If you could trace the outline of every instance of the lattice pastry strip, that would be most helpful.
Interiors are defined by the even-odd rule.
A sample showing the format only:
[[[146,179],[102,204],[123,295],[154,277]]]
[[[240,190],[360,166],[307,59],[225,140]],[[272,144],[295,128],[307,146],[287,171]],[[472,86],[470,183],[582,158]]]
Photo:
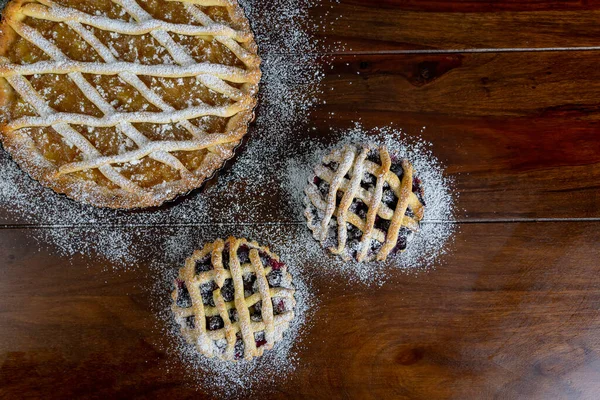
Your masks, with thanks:
[[[188,342],[195,345],[199,352],[209,357],[217,356],[226,360],[247,359],[261,355],[278,341],[294,316],[294,289],[287,268],[268,248],[259,246],[256,242],[230,237],[225,241],[218,239],[212,243],[206,244],[202,250],[197,250],[187,259],[184,267],[180,270],[175,289],[172,294],[173,303],[172,308],[176,321],[181,327],[182,334]]]
[[[359,261],[372,259],[385,260],[391,252],[405,249],[407,240],[411,237],[413,231],[417,231],[424,214],[423,192],[418,178],[413,176],[413,168],[408,160],[392,158],[385,146],[378,147],[348,145],[325,156],[321,164],[314,168],[315,173],[305,190],[306,218],[315,238],[328,247],[332,253],[340,255],[345,259],[354,257]],[[331,230],[337,225],[334,234]],[[350,241],[349,232],[353,233]]]
[[[4,116],[1,128],[3,142],[18,163],[34,177],[55,190],[99,206],[132,208],[156,205],[198,186],[232,155],[232,151],[245,133],[252,118],[260,72],[260,61],[249,25],[236,1],[206,1],[176,0],[167,4],[179,4],[178,12],[185,14],[190,23],[177,23],[155,18],[139,4],[147,0],[111,0],[133,19],[113,19],[98,10],[95,15],[77,9],[78,1],[70,7],[63,4],[69,0],[12,0],[5,9],[0,46],[0,102]],[[26,76],[49,75],[66,75],[90,103],[103,113],[102,117],[82,112],[56,111],[35,89]],[[177,109],[161,98],[153,87],[144,82],[141,76],[163,79],[193,78],[210,92],[228,101],[213,106],[200,97],[200,104]],[[115,41],[148,35],[172,57],[176,64],[147,63],[143,58],[132,62],[119,60],[110,45],[100,40],[94,32],[108,32]],[[118,111],[86,77],[88,75],[117,76],[137,91],[141,97],[160,111]],[[64,50],[42,33],[47,23],[66,26],[103,61],[88,61],[68,58]],[[194,38],[203,43],[210,43],[210,38],[223,45],[243,66],[204,62],[197,62],[176,37]],[[136,165],[147,158],[165,165],[180,174],[178,179],[169,177],[151,186],[142,186],[120,171],[123,165]],[[132,142],[136,148],[106,154],[73,126],[114,129]],[[80,159],[46,159],[44,148],[30,136],[31,130],[51,128],[62,138],[64,147],[74,147],[81,153]],[[136,124],[172,125],[184,128],[192,138],[184,140],[163,140],[149,139]],[[19,49],[28,42],[32,53],[42,51],[49,59],[35,59],[31,62],[11,62],[9,56],[14,47]],[[223,132],[209,132],[191,121],[204,118],[223,119],[227,121]],[[231,21],[217,23],[201,7],[225,7]],[[182,153],[204,154],[204,159],[190,168],[179,158]],[[84,178],[76,173],[97,170],[117,189],[95,178]],[[148,167],[139,174],[149,181],[159,181],[155,167]],[[24,100],[38,115],[18,113],[18,98]]]
[[[11,24],[12,28],[23,37],[32,42],[39,43],[52,58],[56,60],[66,60],[67,58],[58,47],[46,39],[36,31],[21,23],[16,22]],[[104,114],[113,116],[118,115],[114,109],[83,76],[80,72],[73,72],[68,74],[82,92],[88,94],[88,97]],[[131,123],[125,121],[121,121],[117,124],[123,133],[135,142],[138,147],[142,148],[148,144],[148,139],[135,128]],[[162,150],[160,150],[152,153],[148,152],[149,156],[157,160],[165,163],[176,169],[180,170],[184,174],[190,174],[187,169],[177,158]],[[58,173],[73,172],[79,170],[91,168],[90,161],[87,166],[81,166],[77,169],[61,167]],[[14,129],[25,126],[16,126],[18,121],[14,121],[8,126]],[[99,163],[95,167],[111,164],[107,162],[103,164]],[[125,157],[126,162],[130,157]],[[41,118],[47,120],[48,117]]]

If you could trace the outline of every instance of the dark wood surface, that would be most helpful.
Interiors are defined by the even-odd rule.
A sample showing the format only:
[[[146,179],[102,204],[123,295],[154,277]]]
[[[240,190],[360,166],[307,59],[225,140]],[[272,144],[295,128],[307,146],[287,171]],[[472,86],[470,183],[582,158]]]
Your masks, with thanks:
[[[296,371],[280,385],[268,385],[265,398],[482,399],[596,399],[600,390],[600,87],[600,51],[583,48],[600,45],[600,1],[343,1],[339,4],[312,9],[314,17],[330,19],[333,23],[324,33],[330,43],[347,42],[345,51],[322,50],[328,64],[322,102],[314,111],[311,122],[317,129],[299,138],[308,141],[315,134],[326,140],[331,128],[350,127],[358,117],[366,128],[393,124],[432,142],[435,154],[443,161],[460,194],[458,205],[459,224],[454,244],[435,270],[415,275],[397,272],[380,288],[346,284],[342,278],[325,277],[314,281],[321,305],[306,329]],[[186,366],[168,353],[152,288],[160,278],[149,267],[151,260],[132,269],[114,270],[103,258],[79,256],[71,259],[59,256],[52,247],[42,247],[15,213],[0,212],[0,268],[0,399],[43,398],[200,398],[220,397],[197,389],[185,371]],[[252,223],[281,223],[280,235],[295,235],[302,226],[282,223],[299,222],[278,211],[283,200],[264,199],[265,218]],[[179,228],[146,227],[141,235],[170,235]],[[235,233],[240,227],[221,228]]]
[[[313,11],[315,18],[324,16],[330,23],[324,25],[319,33],[325,37],[328,44],[343,44],[342,48],[331,50],[338,53],[410,51],[419,50],[423,51],[489,49],[527,49],[591,47],[598,46],[600,27],[597,23],[600,13],[600,1],[506,1],[453,1],[385,0],[381,1],[365,0],[342,0],[332,7],[316,7]]]

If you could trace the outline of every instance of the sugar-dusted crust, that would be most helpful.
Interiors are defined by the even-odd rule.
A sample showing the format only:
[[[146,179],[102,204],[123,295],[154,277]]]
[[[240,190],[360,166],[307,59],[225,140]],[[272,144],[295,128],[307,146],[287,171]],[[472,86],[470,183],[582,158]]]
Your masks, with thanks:
[[[222,96],[235,96],[236,102],[215,111],[216,106],[205,112],[200,106],[193,117],[219,112],[228,118],[224,131],[201,135],[185,141],[164,141],[166,148],[151,152],[141,152],[142,156],[132,154],[91,154],[73,162],[58,165],[45,158],[35,142],[22,127],[39,126],[51,119],[50,115],[32,118],[27,116],[11,120],[7,108],[21,96],[14,89],[16,83],[27,83],[10,70],[36,68],[40,63],[28,65],[9,64],[5,57],[19,37],[11,25],[18,24],[25,18],[23,9],[30,15],[34,12],[42,12],[55,4],[47,0],[40,0],[39,7],[35,8],[26,0],[11,0],[3,13],[3,19],[0,25],[0,55],[6,64],[0,64],[0,110],[5,110],[0,129],[3,145],[22,169],[44,185],[59,193],[63,193],[72,198],[99,207],[122,208],[139,208],[156,206],[199,187],[219,169],[225,161],[232,157],[235,149],[247,131],[248,125],[254,118],[254,110],[260,77],[260,60],[257,55],[257,47],[242,9],[235,0],[223,2],[231,19],[231,24],[239,35],[244,35],[250,39],[239,43],[244,72],[239,67],[226,78],[242,83],[237,90],[223,86],[219,77],[206,79],[212,91],[226,90]],[[86,171],[86,166],[99,169],[106,176],[104,170],[113,169],[112,165],[118,162],[138,161],[147,157],[163,160],[170,166],[182,164],[172,158],[171,151],[198,151],[204,147],[207,151],[199,166],[189,172],[182,168],[178,179],[142,188],[127,179],[123,180],[114,170],[108,175],[116,177],[111,187],[93,180],[81,178],[71,172]],[[79,115],[63,113],[59,116],[53,115],[58,122],[45,124],[54,128],[59,124],[64,126],[58,132],[70,133],[68,121],[79,121]],[[185,7],[196,7],[195,3],[202,4],[202,0],[184,0]],[[125,114],[124,118],[134,118],[128,127],[135,132],[134,124],[138,122],[131,114]],[[109,71],[108,75],[122,75],[123,71],[117,66],[115,71]],[[143,113],[140,118],[153,117],[159,113]],[[58,62],[43,72],[54,73]],[[100,124],[106,122],[97,117],[92,123]],[[168,109],[163,109],[162,114],[170,118]],[[118,0],[126,5],[134,0]],[[180,122],[187,125],[189,120],[184,117]],[[146,143],[155,147],[156,139]],[[75,65],[75,74],[77,72],[81,65]],[[25,76],[35,72],[25,71]],[[61,123],[64,117],[67,127]],[[81,141],[83,149],[88,145]],[[101,63],[78,63],[87,65]],[[242,72],[245,78],[237,77]],[[86,82],[80,79],[85,88]]]
[[[342,148],[335,149],[322,160],[314,169],[315,174],[310,178],[305,190],[305,215],[308,227],[312,231],[314,238],[324,245],[332,239],[335,243],[329,250],[347,260],[355,257],[357,261],[384,260],[395,248],[403,252],[404,248],[398,248],[400,229],[417,231],[425,209],[423,202],[419,179],[413,177],[413,167],[407,159],[393,161],[385,146],[376,148],[366,145],[347,145]],[[356,237],[351,240],[350,230],[357,232],[360,242]]]
[[[216,357],[226,360],[235,361],[243,357],[247,360],[263,355],[264,351],[272,348],[276,342],[282,339],[283,332],[288,329],[290,321],[294,318],[295,294],[291,276],[277,255],[255,242],[242,238],[229,237],[225,240],[219,239],[207,244],[200,250],[196,250],[186,261],[184,267],[180,269],[174,290],[171,295],[173,302],[171,308],[182,335],[188,343],[195,345],[198,351],[208,357]],[[247,286],[245,278],[254,279],[254,283]],[[235,320],[230,319],[231,311],[235,312]],[[212,319],[216,319],[217,326],[211,326]],[[188,319],[193,320],[193,326],[188,326]],[[263,336],[259,342],[256,338],[257,334]],[[281,308],[274,309],[276,304],[282,304]],[[253,309],[255,315],[251,316],[249,309]],[[243,352],[238,346],[243,347]]]

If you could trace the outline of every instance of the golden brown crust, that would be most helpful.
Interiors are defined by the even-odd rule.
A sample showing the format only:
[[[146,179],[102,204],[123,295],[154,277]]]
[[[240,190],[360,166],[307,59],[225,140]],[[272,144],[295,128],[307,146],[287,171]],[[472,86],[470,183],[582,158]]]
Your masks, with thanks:
[[[17,37],[18,37],[14,30],[8,25],[7,21],[15,18],[21,5],[28,0],[12,0],[7,3],[5,7],[2,11],[2,19],[0,23],[0,56],[4,57],[6,54],[9,48],[14,42]]]
[[[214,153],[206,155],[212,159],[204,162],[206,173],[202,175],[184,177],[167,185],[155,188],[155,194],[149,198],[141,198],[135,194],[121,189],[112,189],[99,185],[94,182],[75,179],[69,174],[56,175],[57,168],[46,160],[33,145],[29,138],[16,135],[18,131],[7,132],[4,124],[0,129],[4,147],[21,168],[37,181],[58,193],[64,194],[74,200],[80,201],[98,207],[126,209],[143,208],[158,206],[179,196],[184,195],[197,188],[214,175],[222,165],[234,155],[234,151],[240,141],[228,143],[224,151],[230,155],[221,157]],[[253,112],[246,112],[236,126],[237,130],[247,131],[247,126],[254,117]],[[46,164],[46,168],[40,165]]]
[[[399,231],[404,228],[416,232],[424,215],[424,205],[413,190],[413,167],[407,159],[401,160],[401,174],[397,175],[398,169],[393,169],[389,153],[385,146],[375,148],[365,145],[346,145],[342,148],[335,149],[323,158],[322,162],[315,167],[315,173],[305,190],[305,215],[309,229],[313,232],[313,236],[323,244],[335,236],[336,245],[329,248],[332,253],[339,255],[346,260],[353,258],[360,262],[375,259],[381,261],[386,259],[389,254],[398,244]],[[355,234],[349,237],[349,226],[361,237],[359,242]],[[379,158],[379,163],[368,159],[369,153]],[[377,219],[389,223],[376,227]],[[388,199],[384,201],[384,189],[387,185]],[[422,196],[417,186],[414,190]],[[337,231],[336,235],[331,235],[331,231]],[[407,209],[413,214],[408,216]]]
[[[174,290],[171,295],[173,302],[171,308],[182,335],[188,343],[195,345],[198,351],[208,357],[214,357],[234,361],[243,357],[247,360],[264,355],[264,351],[273,348],[274,344],[280,339],[294,317],[295,299],[291,276],[278,256],[256,242],[241,238],[230,237],[225,240],[219,239],[207,244],[200,250],[196,250],[185,262],[185,266],[180,269]],[[247,288],[243,276],[253,276],[257,287]],[[210,327],[209,318],[218,318],[222,323],[221,327]],[[248,308],[252,308],[261,318],[251,318]],[[185,297],[183,293],[188,293],[189,301],[184,304],[178,302]],[[275,314],[273,306],[275,302],[283,306]],[[278,275],[279,279],[269,280],[270,273]],[[235,319],[231,320],[229,311],[235,311]],[[263,339],[258,341],[255,334],[263,334]],[[191,317],[194,326],[189,326],[187,322]],[[238,344],[243,344],[243,352],[238,348]],[[197,269],[198,262],[203,268]],[[209,296],[215,304],[210,304]]]
[[[241,89],[252,97],[247,103],[247,108],[228,120],[226,132],[231,133],[232,141],[210,147],[200,167],[188,174],[182,174],[180,179],[160,184],[144,190],[143,195],[120,188],[114,189],[99,184],[91,180],[86,180],[71,174],[59,174],[57,166],[44,158],[31,139],[19,129],[12,131],[8,129],[6,120],[0,126],[0,134],[4,147],[24,171],[44,185],[75,200],[101,207],[130,209],[157,206],[199,187],[208,179],[229,159],[233,156],[233,152],[247,131],[248,125],[254,118],[254,110],[259,83],[250,82],[243,85]],[[20,17],[19,8],[30,0],[11,0],[6,7],[0,25],[0,56],[5,57],[11,47],[19,36],[15,32],[8,24],[8,20]],[[257,49],[249,23],[237,1],[230,4],[230,15],[234,18],[233,22],[242,27],[244,32],[249,33],[252,39],[239,45],[255,56]],[[247,70],[260,79],[260,59],[257,57],[255,62],[246,65]],[[0,107],[11,102],[10,95],[15,95],[14,91],[0,90]]]

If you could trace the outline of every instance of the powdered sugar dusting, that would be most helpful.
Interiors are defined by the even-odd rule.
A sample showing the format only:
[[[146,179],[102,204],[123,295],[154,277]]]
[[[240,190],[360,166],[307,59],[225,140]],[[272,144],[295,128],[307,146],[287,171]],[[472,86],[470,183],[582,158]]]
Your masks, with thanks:
[[[317,305],[317,299],[309,279],[312,274],[306,264],[293,255],[294,249],[287,248],[287,242],[273,239],[294,235],[298,227],[284,225],[233,227],[220,225],[209,228],[178,228],[164,243],[164,258],[152,264],[152,269],[162,276],[153,290],[155,298],[162,299],[160,316],[164,323],[161,330],[172,339],[171,346],[167,350],[175,354],[187,365],[189,378],[204,388],[216,392],[225,397],[247,396],[260,387],[261,393],[270,388],[271,383],[281,383],[297,367],[306,336],[302,334],[313,315]],[[262,357],[255,358],[250,361],[242,360],[237,362],[223,361],[217,358],[210,359],[200,355],[195,348],[184,341],[179,332],[179,326],[174,322],[170,306],[170,298],[166,299],[164,294],[173,290],[172,283],[187,256],[205,243],[231,234],[256,240],[260,243],[269,243],[269,247],[286,264],[296,291],[294,296],[296,301],[295,316],[280,341],[276,342],[273,349],[266,351]]]
[[[265,215],[264,210],[270,201],[269,187],[280,191],[281,170],[285,167],[285,155],[295,151],[289,137],[300,137],[307,128],[309,113],[318,100],[323,72],[316,53],[320,46],[309,33],[314,27],[308,19],[308,8],[318,4],[319,0],[277,0],[270,2],[243,0],[242,4],[253,26],[262,59],[263,76],[255,123],[250,127],[247,145],[229,171],[224,171],[217,178],[217,183],[168,205],[152,210],[124,211],[99,209],[72,201],[45,188],[22,172],[5,152],[0,152],[0,206],[6,221],[30,224],[51,229],[33,229],[28,231],[43,245],[47,244],[65,257],[81,254],[90,257],[100,257],[116,268],[149,264],[156,283],[150,293],[160,307],[160,315],[165,323],[155,328],[167,334],[172,346],[167,350],[185,363],[190,379],[220,395],[239,396],[259,387],[263,392],[270,382],[284,380],[297,365],[307,336],[302,334],[317,306],[316,297],[310,281],[313,269],[302,258],[293,238],[302,236],[306,229],[296,220],[291,224],[281,223],[283,214]],[[248,238],[269,246],[288,266],[296,292],[295,317],[279,342],[261,358],[234,363],[202,357],[183,340],[174,321],[170,307],[173,280],[186,257],[206,242],[230,235]],[[264,224],[265,217],[278,224]],[[298,244],[308,244],[307,240],[300,240]]]
[[[160,238],[140,238],[129,230],[112,228],[116,226],[179,225],[192,225],[222,223],[250,223],[267,218],[273,222],[282,221],[282,214],[264,215],[271,195],[268,190],[279,177],[281,168],[285,166],[285,155],[293,151],[293,144],[288,138],[302,136],[297,132],[307,129],[308,114],[318,99],[323,71],[316,52],[322,49],[309,33],[319,21],[308,20],[308,9],[318,4],[319,0],[279,0],[271,2],[247,0],[241,2],[253,26],[263,62],[260,99],[255,122],[249,130],[247,147],[240,149],[240,155],[230,170],[219,175],[217,184],[158,209],[129,212],[96,208],[77,203],[42,187],[18,168],[6,153],[0,153],[0,203],[6,221],[44,226],[92,226],[95,230],[93,234],[82,235],[77,230],[55,229],[31,232],[43,242],[50,242],[62,255],[71,256],[78,253],[93,256],[100,255],[117,265],[133,265],[139,261],[139,253],[133,244],[142,240],[160,241]]]
[[[312,145],[308,143],[300,155],[288,160],[287,171],[283,185],[292,200],[297,219],[304,219],[304,190],[308,182],[314,175],[312,168],[321,162],[322,158],[334,148],[338,148],[348,144],[362,144],[385,145],[390,153],[409,160],[413,165],[415,173],[420,179],[424,188],[425,212],[419,232],[415,234],[404,252],[393,254],[384,262],[345,262],[321,248],[319,243],[307,232],[302,239],[309,241],[303,247],[308,248],[312,246],[319,249],[318,255],[327,253],[329,272],[341,272],[349,282],[356,282],[382,284],[389,275],[385,271],[389,268],[398,268],[409,272],[413,272],[433,267],[442,255],[446,254],[449,248],[449,242],[455,231],[454,205],[457,195],[453,190],[453,180],[445,176],[443,167],[432,151],[433,145],[417,137],[408,137],[402,131],[386,127],[369,130],[364,129],[359,123],[353,129],[337,133],[335,142],[329,146],[321,144]],[[313,249],[305,254],[309,257],[317,255]]]
[[[384,263],[346,263],[324,251],[312,237],[304,221],[303,190],[314,166],[332,146],[317,140],[296,140],[310,131],[309,112],[319,101],[324,68],[317,55],[325,49],[309,34],[321,21],[308,21],[308,9],[319,4],[320,0],[241,0],[252,25],[261,51],[263,76],[256,121],[249,131],[248,142],[231,168],[218,176],[216,184],[158,209],[127,212],[94,208],[74,202],[45,188],[33,181],[13,163],[5,152],[0,152],[0,207],[6,220],[54,228],[29,231],[43,243],[48,243],[60,253],[68,257],[78,254],[103,257],[117,267],[151,263],[150,270],[156,277],[156,286],[150,290],[157,301],[164,324],[156,328],[165,332],[174,344],[168,350],[178,355],[189,367],[189,374],[201,386],[227,396],[248,396],[252,390],[269,388],[269,382],[281,382],[298,364],[307,338],[304,334],[318,305],[311,280],[325,272],[337,277],[341,274],[350,282],[380,284],[398,268],[404,271],[417,271],[434,265],[448,248],[448,241],[454,230],[452,182],[444,176],[442,167],[432,153],[432,145],[419,140],[408,142],[401,132],[384,128],[369,132],[360,127],[337,134],[335,147],[346,143],[381,142],[397,153],[410,159],[424,185],[427,208],[421,230],[405,252]],[[186,257],[206,242],[230,235],[251,239],[268,246],[288,265],[296,291],[296,316],[279,342],[261,358],[234,364],[205,358],[183,340],[173,319],[170,307],[172,282]],[[159,235],[150,226],[161,226]],[[265,215],[264,209],[272,210],[272,215]]]

